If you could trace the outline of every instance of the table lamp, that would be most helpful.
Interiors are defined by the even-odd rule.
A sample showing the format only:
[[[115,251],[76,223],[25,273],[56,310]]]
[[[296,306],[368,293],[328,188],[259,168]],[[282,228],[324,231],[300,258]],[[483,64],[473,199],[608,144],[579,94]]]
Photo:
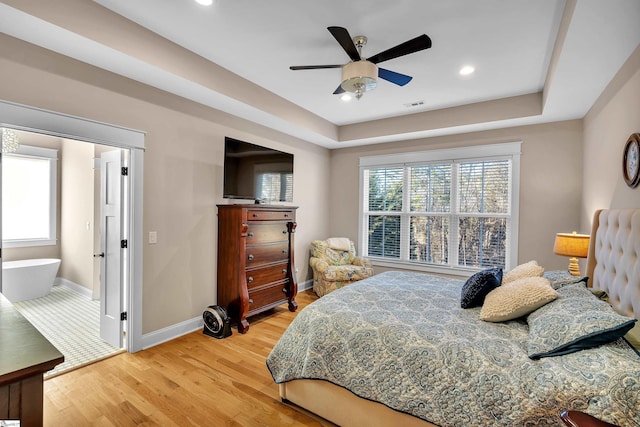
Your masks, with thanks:
[[[577,258],[586,258],[588,254],[590,235],[571,233],[557,233],[555,239],[554,250],[554,254],[571,257],[568,270],[573,276],[580,276],[580,271]]]

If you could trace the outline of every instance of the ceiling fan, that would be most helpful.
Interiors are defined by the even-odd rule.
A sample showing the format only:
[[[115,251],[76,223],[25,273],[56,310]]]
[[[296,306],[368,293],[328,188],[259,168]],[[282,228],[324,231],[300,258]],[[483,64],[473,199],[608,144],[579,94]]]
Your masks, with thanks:
[[[340,94],[346,92],[354,93],[357,99],[361,98],[364,93],[376,87],[378,77],[400,86],[404,86],[412,80],[411,76],[402,74],[378,67],[378,63],[430,48],[432,44],[431,39],[425,34],[419,36],[366,59],[361,56],[362,48],[367,44],[367,37],[361,36],[351,37],[344,27],[331,26],[327,28],[352,60],[346,64],[290,66],[290,70],[304,70],[334,68],[342,68],[342,82],[332,94]]]

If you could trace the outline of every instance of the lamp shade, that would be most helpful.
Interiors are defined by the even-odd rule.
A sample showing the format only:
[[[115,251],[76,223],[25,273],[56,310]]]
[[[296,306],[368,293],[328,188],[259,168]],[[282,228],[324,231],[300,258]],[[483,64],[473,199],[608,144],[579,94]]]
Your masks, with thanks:
[[[374,64],[365,60],[361,60],[346,64],[342,69],[342,81],[341,86],[345,91],[355,93],[358,98],[365,92],[372,90],[377,86],[378,67]]]
[[[580,258],[586,258],[588,254],[590,236],[585,234],[579,234],[575,233],[557,233],[555,238],[554,251],[555,254],[564,256]]]

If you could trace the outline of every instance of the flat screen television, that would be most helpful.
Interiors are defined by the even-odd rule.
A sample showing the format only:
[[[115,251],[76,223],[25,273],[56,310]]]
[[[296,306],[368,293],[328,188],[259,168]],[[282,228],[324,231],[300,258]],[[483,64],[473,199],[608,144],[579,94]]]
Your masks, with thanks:
[[[282,202],[293,202],[293,154],[288,153],[227,137],[225,137],[224,177],[223,197],[229,199],[246,199],[253,200],[257,203]]]

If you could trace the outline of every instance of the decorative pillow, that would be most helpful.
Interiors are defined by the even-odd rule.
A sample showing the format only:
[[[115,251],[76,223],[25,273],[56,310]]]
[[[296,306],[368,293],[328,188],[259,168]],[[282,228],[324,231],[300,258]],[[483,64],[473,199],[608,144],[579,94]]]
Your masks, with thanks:
[[[476,273],[469,278],[462,287],[461,296],[461,307],[466,309],[467,308],[480,307],[483,303],[486,295],[501,284],[502,278],[502,268],[491,268]]]
[[[551,286],[548,280],[542,277],[526,277],[507,284],[504,284],[490,292],[486,297],[480,313],[480,319],[491,322],[500,322],[515,319],[528,314],[551,301],[557,298],[558,294]]]
[[[636,323],[635,326],[624,335],[625,340],[633,347],[635,348],[637,353],[640,355],[640,323]],[[590,292],[594,295],[599,299],[609,303],[609,298],[606,292],[601,290],[597,290],[592,288],[588,288]]]
[[[563,286],[579,282],[583,282],[587,283],[589,277],[583,276],[575,276],[571,275],[568,271],[564,270],[554,270],[552,271],[544,271],[543,277],[547,278],[550,282],[553,289],[558,289]]]
[[[350,242],[349,238],[337,238],[333,237],[335,238],[329,238],[327,239],[327,243],[329,247],[335,250],[344,251],[349,251],[350,249]]]
[[[637,353],[640,354],[640,323],[636,323],[634,327],[625,334],[624,337],[630,345],[634,347],[635,348]]]
[[[503,280],[503,284],[509,283],[516,280],[527,277],[538,277],[543,276],[544,268],[538,265],[537,261],[533,260],[526,263],[521,264],[509,271],[504,274]]]
[[[529,315],[526,321],[529,325],[528,354],[531,359],[569,354],[584,349],[594,347],[614,341],[625,335],[634,325],[637,320],[616,313],[610,305],[594,296],[586,287],[584,283],[576,283],[558,288],[559,298]]]

